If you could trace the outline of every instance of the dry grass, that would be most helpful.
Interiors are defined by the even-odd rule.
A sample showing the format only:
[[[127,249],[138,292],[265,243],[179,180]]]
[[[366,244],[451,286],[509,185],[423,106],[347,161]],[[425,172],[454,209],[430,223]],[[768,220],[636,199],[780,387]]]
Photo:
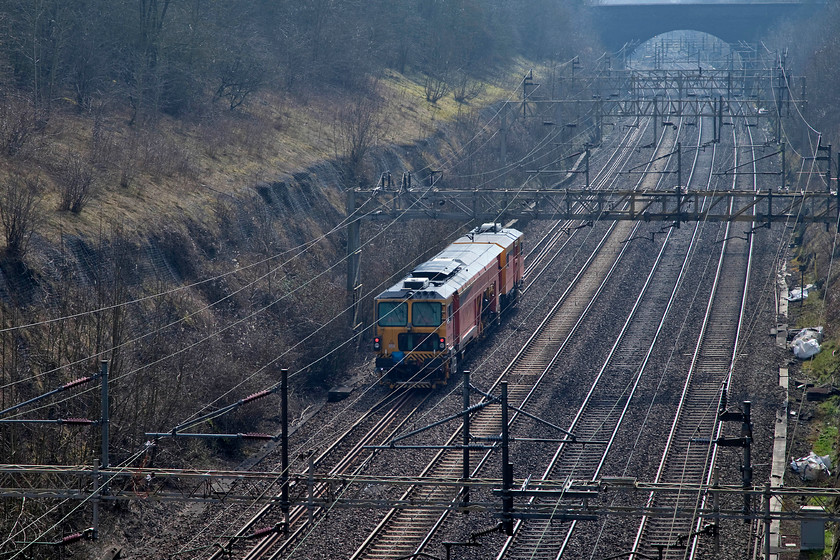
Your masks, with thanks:
[[[94,139],[94,119],[88,114],[79,114],[71,108],[54,113],[39,149],[25,160],[8,159],[0,164],[0,172],[10,173],[24,167],[34,170],[50,188],[43,204],[47,210],[42,235],[48,239],[58,239],[59,231],[90,238],[118,223],[124,233],[144,231],[163,221],[180,221],[185,215],[209,225],[217,221],[212,214],[220,192],[234,196],[260,182],[270,181],[338,156],[335,121],[340,105],[349,101],[333,92],[305,96],[305,102],[273,91],[265,91],[254,97],[244,109],[234,113],[223,109],[195,121],[185,122],[163,117],[146,131],[128,127],[126,116],[115,111],[98,119],[96,143]],[[382,142],[407,145],[435,133],[441,125],[458,118],[462,113],[512,96],[521,68],[515,68],[508,89],[488,84],[468,105],[456,102],[451,93],[433,105],[425,100],[421,76],[409,77],[389,71],[375,84],[384,123]],[[56,179],[50,172],[51,164],[72,154],[102,159],[95,172],[92,201],[78,214],[59,212]]]

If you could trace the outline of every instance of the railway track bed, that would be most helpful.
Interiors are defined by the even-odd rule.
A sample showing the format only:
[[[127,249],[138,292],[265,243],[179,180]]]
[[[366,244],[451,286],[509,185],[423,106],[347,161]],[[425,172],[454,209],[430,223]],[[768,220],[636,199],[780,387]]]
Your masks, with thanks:
[[[322,517],[305,531],[307,542],[302,548],[294,544],[283,550],[249,555],[242,558],[347,558],[349,550],[356,550],[355,558],[391,558],[408,557],[432,546],[430,538],[463,544],[471,541],[471,534],[494,525],[499,520],[478,509],[469,514],[445,515],[430,509],[403,507],[384,516],[380,509],[372,507],[367,510],[356,510],[351,517],[337,509]],[[576,319],[602,289],[596,279],[608,276],[618,254],[628,250],[639,258],[658,242],[640,249],[640,242],[626,244],[615,242],[635,236],[632,224],[617,224],[612,231],[613,241],[606,243],[585,266],[591,277],[547,284],[549,293],[565,292],[559,297],[568,307],[553,320],[548,320],[538,329],[553,345],[524,345],[522,365],[505,372],[511,403],[519,407],[531,402],[545,410],[550,393],[534,395],[533,382],[550,369],[558,353],[558,343],[577,329],[592,329],[578,325]],[[627,391],[627,383],[621,376],[632,378],[635,366],[642,359],[638,349],[623,348],[608,371],[616,385],[607,392],[614,396],[592,396],[591,408],[610,414],[622,406],[615,396]],[[365,466],[372,472],[387,472],[402,465],[418,466],[436,454],[433,449],[417,449],[396,460],[387,450],[373,454]],[[620,273],[612,273],[627,278],[607,290],[604,300],[613,302],[613,313],[626,306],[617,292],[634,290],[636,259],[623,265]],[[523,310],[518,309],[494,337],[496,342],[522,340],[533,326],[525,321]],[[398,497],[405,501],[414,499],[409,491],[400,497],[373,485],[351,482],[346,488],[350,494],[385,503]],[[476,386],[488,392],[493,391],[499,363],[510,350],[508,346],[501,350],[486,348],[495,358],[474,382]],[[478,413],[472,421],[471,432],[476,441],[497,437],[500,425],[494,416]],[[431,476],[448,477],[461,470],[461,455],[451,453],[442,455],[424,471]],[[539,471],[540,460],[523,445],[515,444],[511,452],[518,454],[517,468],[521,477],[529,478]],[[488,476],[499,476],[501,466],[498,456],[475,449],[470,454],[470,462]],[[461,498],[458,487],[442,485],[435,489],[425,488],[423,499],[442,504],[457,502]],[[438,407],[436,416],[451,414],[460,409],[459,398],[453,398],[457,383],[452,383],[432,408]],[[488,550],[503,550],[504,538],[497,533],[481,536],[486,548],[480,553],[466,549],[461,557],[485,558]],[[585,229],[582,243],[591,247],[610,237],[607,226],[596,224]],[[597,420],[590,426],[579,425],[581,438],[600,439],[605,421]],[[456,441],[450,427],[430,430],[430,441]],[[476,503],[493,501],[492,491],[479,489],[473,497]],[[574,401],[574,384],[557,383],[563,397]],[[420,426],[433,419],[422,414],[402,431]],[[561,376],[577,382],[580,371],[567,368]],[[524,296],[522,308],[540,300],[534,293]],[[557,475],[576,479],[583,472],[572,469]],[[522,417],[519,424],[526,430],[535,428],[533,421]],[[482,361],[471,356],[465,366],[471,368]],[[555,422],[560,426],[570,425],[561,414]],[[385,532],[374,531],[378,524],[391,527]],[[579,352],[581,342],[576,342],[568,351]],[[653,228],[647,228],[652,243],[656,240]],[[650,293],[661,298],[663,289],[657,288]],[[581,260],[580,253],[569,254],[570,259]],[[610,325],[603,333],[617,330],[615,325]],[[643,331],[652,327],[638,326]]]

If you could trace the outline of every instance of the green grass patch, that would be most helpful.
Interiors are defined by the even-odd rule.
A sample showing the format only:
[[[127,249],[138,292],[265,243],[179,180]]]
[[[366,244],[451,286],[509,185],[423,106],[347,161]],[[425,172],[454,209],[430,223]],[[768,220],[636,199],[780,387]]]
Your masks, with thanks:
[[[819,404],[817,408],[820,415],[825,418],[832,419],[840,418],[840,403],[838,397],[832,397],[827,400]]]
[[[835,454],[834,451],[838,435],[838,428],[834,425],[826,425],[822,428],[816,441],[814,442],[813,447],[814,452],[821,456],[828,455],[833,458]]]
[[[803,363],[802,368],[806,372],[814,379],[816,383],[832,383],[836,381],[837,373],[840,368],[840,353],[837,353],[838,345],[836,341],[831,340],[824,342],[821,346],[821,351],[811,359]]]
[[[838,421],[840,421],[840,398],[836,397],[832,397],[817,406],[817,420],[813,426],[814,433],[816,433],[816,440],[812,443],[812,448],[815,453],[821,456],[828,455],[831,459],[833,464],[837,465],[837,454],[836,449],[840,430],[838,430]]]

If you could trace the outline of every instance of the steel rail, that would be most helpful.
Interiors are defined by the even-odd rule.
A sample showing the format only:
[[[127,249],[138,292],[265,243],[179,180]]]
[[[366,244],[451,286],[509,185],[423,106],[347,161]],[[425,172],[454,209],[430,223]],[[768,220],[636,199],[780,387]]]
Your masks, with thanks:
[[[712,288],[690,368],[683,386],[679,402],[654,481],[675,480],[679,482],[705,478],[712,454],[711,445],[695,443],[698,438],[705,435],[711,440],[719,430],[717,415],[723,384],[730,374],[736,350],[733,346],[743,313],[743,306],[745,302],[746,280],[740,273],[749,270],[752,240],[746,241],[730,238],[731,224],[727,224],[719,256]],[[690,535],[693,523],[689,520],[654,518],[643,516],[632,548],[634,554],[657,554],[662,549],[665,558],[677,558],[683,555],[682,550],[677,551],[677,537]],[[731,321],[732,293],[740,293],[739,321]],[[698,501],[700,496],[676,496],[665,500],[667,506],[677,507],[686,500]],[[651,507],[656,499],[652,493],[647,501]],[[737,175],[732,179],[735,187],[741,175]],[[738,274],[722,273],[737,268]],[[736,164],[738,155],[736,135],[735,148]]]
[[[741,343],[741,334],[746,306],[746,300],[749,289],[752,266],[752,255],[754,247],[751,235],[750,238],[745,276],[745,282],[739,314],[731,360],[724,384],[724,392],[728,394]],[[752,176],[752,191],[758,191],[757,176],[757,160],[755,152],[755,144],[751,128],[746,128],[750,143],[747,147],[751,150]],[[690,558],[695,558],[699,541],[697,536],[702,528],[703,518],[698,516],[694,531],[695,535],[692,540]],[[712,482],[719,449],[715,445],[710,460],[710,465],[706,477],[707,484]],[[723,428],[723,423],[719,421],[714,440],[721,436]],[[701,499],[700,507],[705,508],[708,503],[709,496],[704,494]],[[757,523],[753,520],[753,529]]]

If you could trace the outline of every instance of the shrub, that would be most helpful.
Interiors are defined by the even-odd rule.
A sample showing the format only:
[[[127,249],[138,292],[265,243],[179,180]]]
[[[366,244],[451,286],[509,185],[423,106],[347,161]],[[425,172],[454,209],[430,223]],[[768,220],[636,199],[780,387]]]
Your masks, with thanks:
[[[26,253],[30,239],[41,220],[42,216],[40,205],[42,197],[42,188],[39,180],[17,176],[13,176],[7,179],[0,192],[0,224],[2,224],[4,238],[6,243],[5,253],[8,258],[15,260],[22,260]]]
[[[83,160],[77,153],[67,158],[59,170],[58,182],[59,198],[59,210],[72,212],[78,214],[85,207],[92,197],[93,174],[93,166],[88,162]]]

